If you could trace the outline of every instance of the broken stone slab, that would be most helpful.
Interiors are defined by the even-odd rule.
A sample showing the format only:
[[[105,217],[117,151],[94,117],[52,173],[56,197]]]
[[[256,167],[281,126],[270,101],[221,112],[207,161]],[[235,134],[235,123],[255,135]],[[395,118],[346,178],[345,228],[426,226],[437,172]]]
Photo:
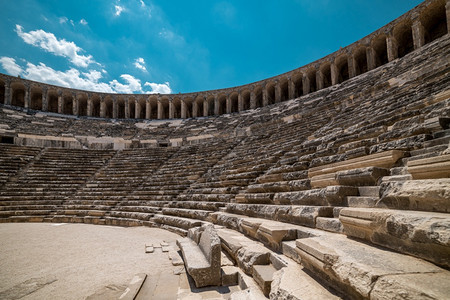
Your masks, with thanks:
[[[172,265],[175,266],[179,266],[184,264],[184,263],[181,256],[179,255],[178,251],[176,251],[172,249],[172,250],[168,252],[169,259],[172,261]]]
[[[358,196],[358,190],[356,187],[348,186],[328,186],[323,188],[309,190],[303,191],[291,192],[279,193],[275,194],[274,198],[274,202],[277,204],[306,205],[325,206],[339,206],[345,204],[345,198],[348,196]]]
[[[339,218],[343,225],[345,234],[349,236],[366,240],[378,245],[393,249],[400,252],[410,254],[430,261],[438,265],[448,268],[450,267],[450,218],[448,214],[438,213],[381,209],[345,208],[341,210]]]
[[[226,286],[237,285],[238,283],[238,276],[239,270],[237,267],[233,266],[223,266],[221,269],[221,280],[222,280],[221,284],[222,286]]]
[[[153,244],[149,244],[151,245],[145,245],[145,253],[152,253],[154,252],[154,248]]]
[[[377,204],[378,207],[384,207],[398,209],[417,210],[439,212],[450,212],[450,178],[441,178],[439,179],[409,180],[401,182],[385,182],[381,184],[380,191],[380,200]]]
[[[377,185],[379,179],[384,176],[388,176],[390,173],[389,169],[376,167],[367,167],[365,168],[361,168],[349,170],[339,171],[336,174],[336,180],[339,185],[358,186],[372,186]]]
[[[359,298],[370,298],[373,287],[378,284],[378,281],[388,276],[397,275],[399,277],[412,274],[429,274],[436,280],[442,279],[443,275],[446,281],[450,280],[450,272],[440,268],[430,263],[410,256],[388,251],[351,240],[341,235],[336,235],[332,237],[328,236],[300,239],[296,240],[297,250],[302,258],[302,264],[307,268],[318,275],[323,279],[330,283],[340,292],[350,297]],[[407,284],[403,290],[398,290],[396,294],[392,295],[393,299],[400,298],[404,295],[414,294],[418,289],[413,284]],[[440,287],[439,290],[447,290],[447,287]],[[424,293],[428,293],[430,289],[425,289]]]
[[[215,228],[212,224],[202,225],[201,231],[202,231],[200,239],[198,244],[189,238],[178,239],[177,244],[182,252],[187,272],[189,273],[194,280],[196,287],[201,287],[213,285],[221,285],[221,243]]]
[[[271,289],[271,284],[273,280],[273,276],[274,274],[277,270],[270,264],[266,265],[253,265],[252,268],[252,274],[253,278],[257,283],[260,287],[266,297],[268,297]]]
[[[407,164],[407,168],[408,172],[412,175],[413,179],[425,179],[446,178],[450,178],[450,154],[446,154],[448,155],[443,155],[415,160],[409,160]]]
[[[359,157],[325,165],[320,166],[311,168],[308,171],[308,176],[311,178],[315,176],[320,175],[346,170],[369,167],[373,167],[390,168],[396,161],[404,156],[404,152],[400,150],[391,150],[364,156]]]

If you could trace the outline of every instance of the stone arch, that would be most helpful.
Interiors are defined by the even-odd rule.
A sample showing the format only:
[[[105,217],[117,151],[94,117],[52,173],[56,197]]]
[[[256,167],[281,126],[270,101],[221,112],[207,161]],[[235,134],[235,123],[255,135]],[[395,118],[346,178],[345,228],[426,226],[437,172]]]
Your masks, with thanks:
[[[105,96],[103,100],[104,106],[104,117],[107,118],[113,118],[113,100],[112,96],[108,95],[106,96]]]
[[[336,57],[335,62],[336,70],[337,74],[336,83],[341,83],[349,79],[349,73],[348,60],[348,56],[345,54],[339,55],[341,56]]]
[[[251,103],[251,94],[249,90],[248,89],[244,89],[246,90],[241,91],[242,105],[242,110],[245,110],[243,111],[250,109]]]
[[[395,38],[397,42],[398,46],[398,57],[400,58],[413,51],[414,50],[414,46],[411,21],[410,20],[406,20],[402,22],[401,22],[394,27],[393,31],[393,35]]]
[[[316,73],[317,71],[313,68],[311,68],[307,71],[306,76],[309,81],[309,93],[311,93],[317,91],[317,86]]]
[[[447,25],[446,8],[446,0],[439,0],[431,3],[422,11],[419,18],[420,22],[424,28],[425,32],[425,43],[428,43],[441,37],[447,34],[448,29]]]
[[[267,105],[270,105],[275,103],[276,92],[275,89],[275,82],[271,81],[267,83],[265,87],[266,91],[267,99]]]
[[[150,98],[149,96],[150,106],[150,119],[154,119],[154,120],[158,119],[158,98],[155,96],[151,96]]]
[[[367,56],[366,47],[364,46],[358,46],[354,51],[353,56],[354,60],[354,64],[355,76],[362,74],[368,71]]]
[[[192,97],[186,97],[182,99],[185,107],[185,118],[192,118],[193,114],[193,102],[194,102]]]
[[[239,95],[238,97],[238,92],[234,91],[236,92],[232,92],[229,97],[230,99],[230,106],[231,104],[230,111],[232,113],[234,113],[239,111],[239,105],[238,101]]]
[[[214,95],[209,95],[208,97],[207,95],[206,102],[208,106],[208,116],[210,116],[214,115],[214,104],[215,106],[214,99]]]
[[[78,116],[87,116],[87,109],[88,101],[88,97],[86,93],[81,93],[77,95],[77,107],[78,105],[77,112]]]
[[[55,89],[52,88],[48,90],[47,97],[47,110],[50,112],[58,113],[58,91]]]
[[[145,98],[141,97],[140,96],[137,100],[136,98],[136,111],[135,118],[138,119],[145,119],[146,117],[146,102]]]
[[[282,102],[288,100],[289,100],[289,95],[288,78],[286,77],[282,77],[284,78],[281,78],[278,84],[280,89],[280,97],[279,101]],[[276,101],[274,102],[277,102],[277,98]]]
[[[131,119],[135,119],[136,115],[135,113],[136,111],[136,101],[135,97],[128,97],[128,110],[129,114],[128,118]]]
[[[26,89],[25,85],[21,82],[20,81],[16,81],[11,83],[10,88],[12,96],[11,99],[11,105],[20,107],[24,107],[25,105],[25,93]]]
[[[224,94],[219,94],[218,96],[217,94],[218,108],[217,114],[219,115],[226,114],[226,108],[227,96]]]
[[[174,97],[172,101],[173,113],[173,118],[177,119],[181,118],[181,98],[179,97]]]
[[[120,96],[116,98],[117,114],[116,118],[117,117],[119,119],[124,119],[125,117],[125,101],[123,97],[121,96]]]
[[[65,93],[63,94],[62,113],[65,114],[72,115],[73,113],[73,95],[70,93]]]
[[[294,87],[294,99],[303,95],[303,80],[302,82],[303,74],[301,73],[297,73],[292,76],[292,79]]]
[[[331,72],[331,65],[329,62],[325,62],[320,66],[320,70],[322,77],[322,88],[326,88],[331,86],[332,85]]]
[[[6,94],[5,83],[6,85],[5,80],[4,82],[2,78],[0,78],[0,103],[5,104],[6,101],[5,92]]]
[[[263,107],[262,87],[258,85],[253,89],[255,105],[255,108]]]
[[[100,111],[101,103],[101,99],[99,95],[93,95],[92,98],[91,116],[96,117],[100,117]]]
[[[169,119],[169,99],[166,95],[165,97],[161,97],[159,100],[160,105],[158,106],[158,119]],[[159,111],[159,108],[160,109],[162,110]]]
[[[375,59],[375,67],[378,67],[387,63],[388,63],[387,44],[386,39],[387,41],[387,38],[385,34],[379,34],[381,35],[377,35],[373,40],[372,38],[372,47],[374,51]]]
[[[30,109],[37,110],[42,110],[43,92],[42,87],[34,85],[33,85],[30,90],[31,95],[30,96]]]
[[[200,96],[197,96],[195,99],[196,107],[196,111],[193,111],[193,116],[196,117],[200,117],[204,116],[204,97]]]

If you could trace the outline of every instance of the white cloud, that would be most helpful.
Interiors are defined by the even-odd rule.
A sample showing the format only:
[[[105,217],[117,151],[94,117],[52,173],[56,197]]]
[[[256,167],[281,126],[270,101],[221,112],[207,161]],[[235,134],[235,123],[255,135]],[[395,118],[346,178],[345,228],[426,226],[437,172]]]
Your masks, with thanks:
[[[137,79],[131,75],[127,74],[123,74],[120,77],[125,81],[128,83],[124,84],[120,83],[116,80],[110,81],[110,85],[116,92],[121,93],[129,93],[138,92],[143,93],[141,84],[141,80]]]
[[[146,82],[144,85],[145,86],[149,86],[152,90],[150,91],[148,91],[145,93],[152,94],[158,93],[163,94],[168,94],[172,93],[169,82],[166,82],[162,84]]]
[[[124,7],[119,5],[115,5],[115,14],[116,16],[120,16],[121,14],[125,9]]]
[[[78,22],[82,25],[86,25],[89,23],[84,19],[82,19]]]
[[[146,5],[144,1],[142,0],[140,0],[141,7],[146,7]]]
[[[139,69],[145,72],[147,72],[147,70],[145,64],[145,60],[142,58],[137,58],[134,63],[134,66]]]
[[[21,74],[22,70],[22,69],[17,63],[16,65],[15,59],[8,57],[0,57],[0,63],[2,66],[4,70],[6,70],[7,73],[14,76]]]
[[[68,18],[66,17],[60,17],[59,19],[59,23],[62,24],[66,23],[68,20]]]
[[[43,49],[58,56],[67,57],[74,65],[82,67],[86,67],[90,64],[95,62],[93,59],[92,55],[81,55],[78,53],[84,50],[79,47],[73,42],[69,42],[64,39],[58,40],[53,33],[49,33],[42,30],[37,30],[28,32],[23,32],[23,27],[19,25],[16,25],[16,31],[19,37],[21,37],[26,43]]]

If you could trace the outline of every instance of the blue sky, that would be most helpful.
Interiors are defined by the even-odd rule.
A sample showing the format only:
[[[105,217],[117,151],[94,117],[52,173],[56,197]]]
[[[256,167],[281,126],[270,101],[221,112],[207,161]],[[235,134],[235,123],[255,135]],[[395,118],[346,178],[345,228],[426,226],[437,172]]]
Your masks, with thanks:
[[[242,0],[219,1],[203,0],[188,1],[168,0],[79,0],[75,1],[57,0],[0,0],[0,72],[47,83],[88,90],[118,93],[183,93],[223,88],[242,85],[277,75],[305,65],[352,43],[388,23],[422,2],[414,0]]]

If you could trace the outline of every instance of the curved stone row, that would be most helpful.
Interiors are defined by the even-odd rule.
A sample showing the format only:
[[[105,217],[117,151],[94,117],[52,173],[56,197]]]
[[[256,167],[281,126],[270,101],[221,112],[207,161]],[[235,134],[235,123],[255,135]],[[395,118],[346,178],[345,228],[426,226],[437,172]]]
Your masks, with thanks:
[[[429,0],[366,37],[321,59],[310,64],[278,76],[242,86],[202,92],[181,94],[133,95],[99,93],[78,90],[49,85],[0,74],[0,103],[32,109],[71,115],[120,119],[155,119],[194,118],[233,113],[266,106],[302,96],[343,82],[401,57],[450,32],[450,0]]]

